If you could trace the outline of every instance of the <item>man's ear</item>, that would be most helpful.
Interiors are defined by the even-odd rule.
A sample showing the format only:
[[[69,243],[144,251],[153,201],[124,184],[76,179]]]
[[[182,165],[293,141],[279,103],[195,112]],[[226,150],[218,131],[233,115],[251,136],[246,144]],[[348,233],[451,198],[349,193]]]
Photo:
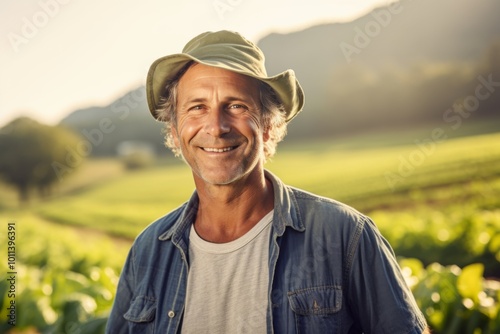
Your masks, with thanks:
[[[270,136],[271,126],[268,126],[264,128],[263,137],[263,141],[266,142],[270,139]]]
[[[170,125],[170,130],[172,138],[174,143],[177,148],[180,148],[180,143],[179,138],[176,127],[175,126],[173,122]]]

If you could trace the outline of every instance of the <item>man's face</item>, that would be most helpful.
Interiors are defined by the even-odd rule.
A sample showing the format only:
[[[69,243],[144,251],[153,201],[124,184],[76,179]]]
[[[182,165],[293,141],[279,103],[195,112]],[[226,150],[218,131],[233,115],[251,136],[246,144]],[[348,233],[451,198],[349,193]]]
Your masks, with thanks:
[[[196,63],[181,77],[178,87],[177,110],[177,122],[172,131],[176,145],[181,148],[184,159],[190,166],[196,180],[215,185],[223,185],[232,183],[251,173],[260,171],[263,167],[264,156],[263,151],[263,143],[267,138],[267,133],[262,129],[261,122],[260,97],[258,80],[229,71]]]

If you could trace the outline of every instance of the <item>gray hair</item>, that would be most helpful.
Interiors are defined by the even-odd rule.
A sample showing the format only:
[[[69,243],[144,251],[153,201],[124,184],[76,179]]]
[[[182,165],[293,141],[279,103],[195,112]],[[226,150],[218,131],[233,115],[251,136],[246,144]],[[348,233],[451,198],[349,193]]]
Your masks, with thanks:
[[[260,97],[262,116],[261,120],[264,131],[268,130],[269,138],[264,144],[264,156],[266,161],[275,155],[277,144],[284,139],[287,132],[287,125],[284,107],[274,90],[266,83],[259,81],[260,85]],[[176,111],[178,87],[179,81],[182,76],[195,62],[191,61],[184,66],[171,81],[166,84],[165,90],[157,111],[158,119],[165,123],[164,131],[165,137],[165,145],[172,150],[176,157],[182,157],[181,149],[175,145],[172,133],[172,127],[177,125]]]

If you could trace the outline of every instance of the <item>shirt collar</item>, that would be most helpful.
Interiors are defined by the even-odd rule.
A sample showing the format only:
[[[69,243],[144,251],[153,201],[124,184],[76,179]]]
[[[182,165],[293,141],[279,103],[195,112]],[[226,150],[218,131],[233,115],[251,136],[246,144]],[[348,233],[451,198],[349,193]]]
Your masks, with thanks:
[[[280,236],[284,233],[286,227],[290,227],[298,231],[304,231],[305,227],[302,222],[297,202],[292,189],[283,183],[279,178],[269,171],[265,169],[265,177],[272,182],[274,191],[274,210],[273,225],[277,235]]]
[[[274,194],[274,207],[273,226],[277,235],[282,236],[287,226],[299,231],[304,231],[305,227],[301,220],[296,199],[291,188],[285,185],[279,178],[269,171],[265,170],[265,177],[272,182]],[[187,235],[186,232],[195,219],[198,207],[199,199],[195,190],[189,201],[184,206],[179,217],[172,227],[159,236],[159,240],[165,241],[172,238],[174,242],[181,241],[183,236]]]

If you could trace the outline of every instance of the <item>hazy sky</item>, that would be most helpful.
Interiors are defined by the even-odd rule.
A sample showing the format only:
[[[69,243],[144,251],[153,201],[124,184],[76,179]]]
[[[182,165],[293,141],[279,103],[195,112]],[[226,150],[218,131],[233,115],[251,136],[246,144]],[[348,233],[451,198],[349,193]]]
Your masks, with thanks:
[[[225,29],[237,31],[255,42],[270,32],[286,32],[295,31],[317,23],[347,21],[362,15],[376,6],[388,4],[390,0],[306,0],[293,2],[289,0],[193,0],[189,1],[149,0],[26,0],[20,1],[0,0],[0,126],[21,115],[28,116],[45,123],[54,124],[71,111],[87,106],[108,104],[128,90],[143,84],[150,64],[156,59],[167,54],[179,52],[188,40],[202,32]]]

